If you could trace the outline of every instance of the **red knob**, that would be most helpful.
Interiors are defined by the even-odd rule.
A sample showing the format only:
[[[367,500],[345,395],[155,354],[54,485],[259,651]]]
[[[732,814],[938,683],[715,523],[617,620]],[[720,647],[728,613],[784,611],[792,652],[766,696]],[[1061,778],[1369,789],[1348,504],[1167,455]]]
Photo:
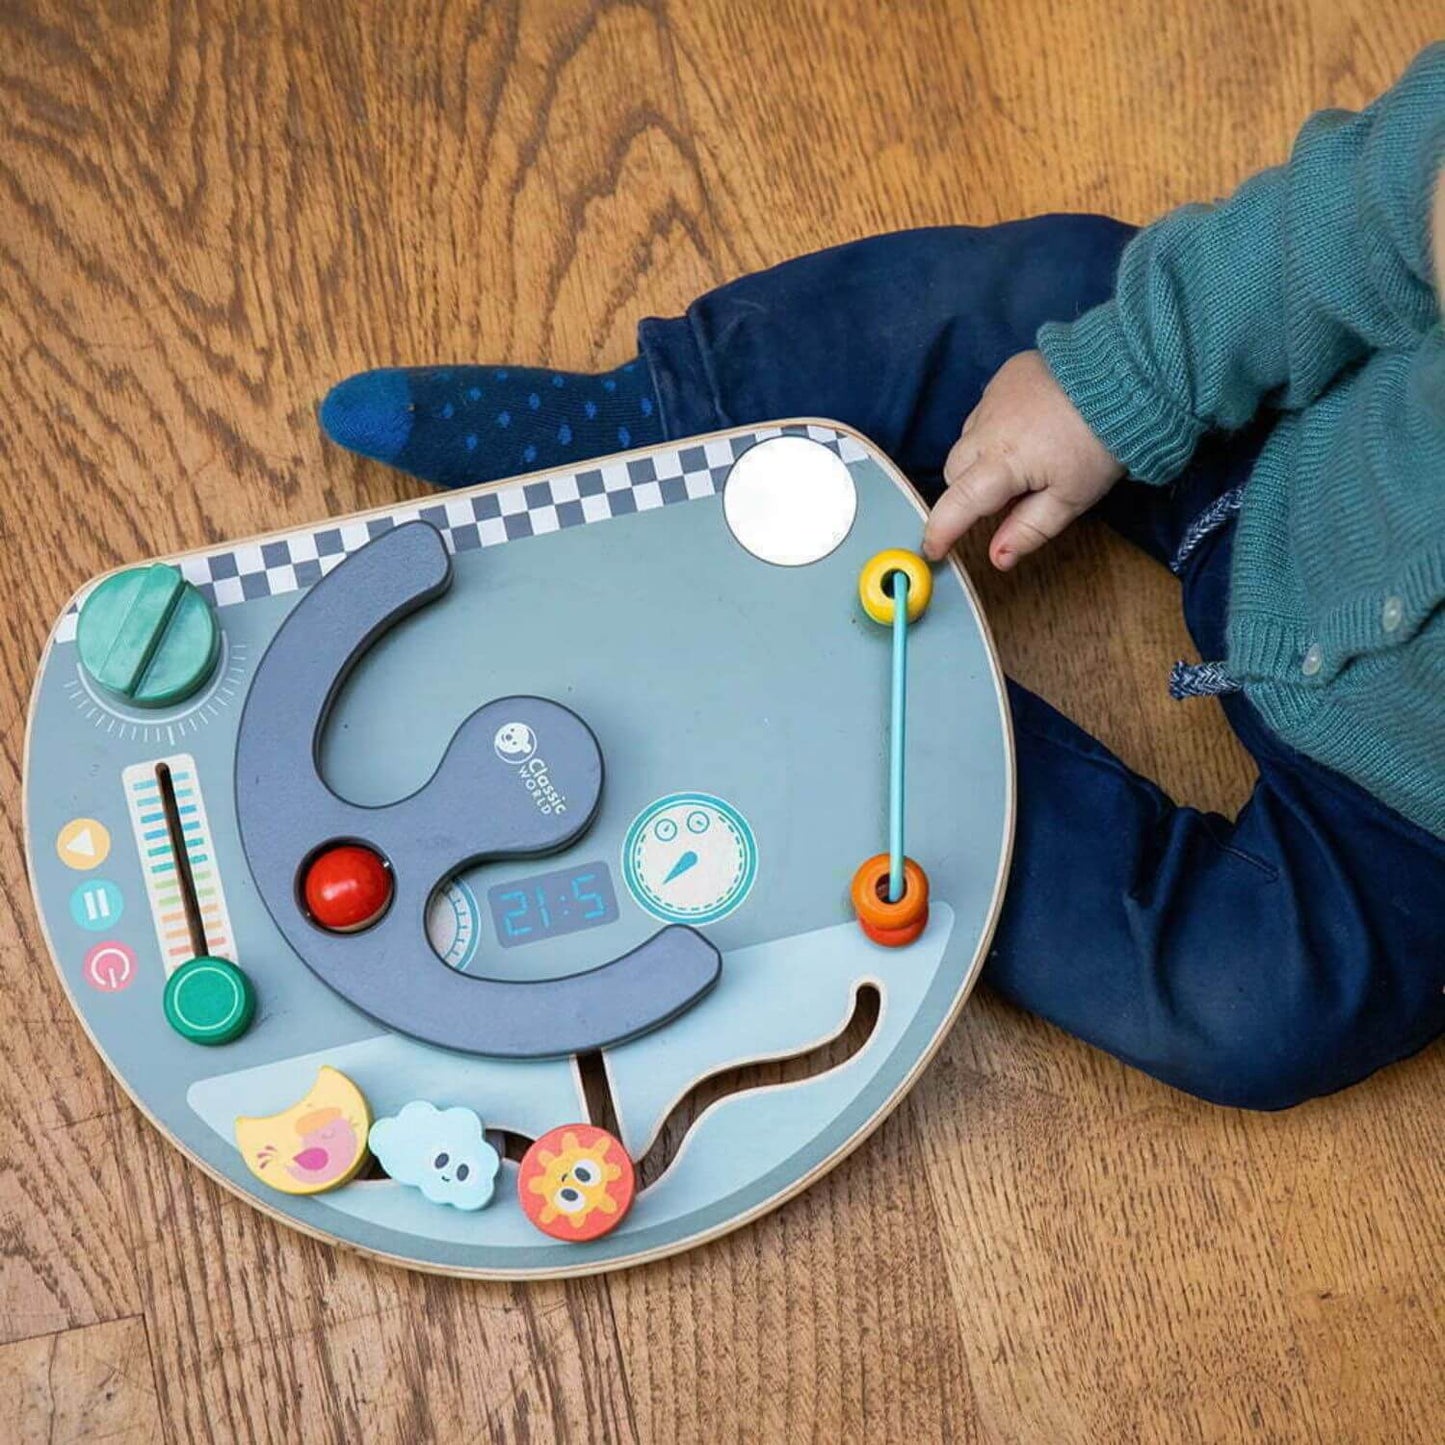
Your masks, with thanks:
[[[304,902],[309,915],[319,925],[335,932],[356,932],[371,926],[384,914],[391,900],[393,889],[391,870],[385,860],[374,850],[358,844],[344,844],[328,848],[314,857],[307,869],[303,889]]]

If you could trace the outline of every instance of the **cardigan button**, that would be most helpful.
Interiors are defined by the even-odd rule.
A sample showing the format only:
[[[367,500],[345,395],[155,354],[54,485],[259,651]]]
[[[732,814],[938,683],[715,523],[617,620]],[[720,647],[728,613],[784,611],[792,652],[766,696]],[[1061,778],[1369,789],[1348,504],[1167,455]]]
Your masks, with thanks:
[[[1381,622],[1383,629],[1387,632],[1393,632],[1398,629],[1403,619],[1403,600],[1398,596],[1393,595],[1385,599],[1381,614]]]
[[[1312,643],[1304,655],[1301,670],[1305,676],[1312,677],[1319,673],[1323,664],[1323,652],[1319,643]]]

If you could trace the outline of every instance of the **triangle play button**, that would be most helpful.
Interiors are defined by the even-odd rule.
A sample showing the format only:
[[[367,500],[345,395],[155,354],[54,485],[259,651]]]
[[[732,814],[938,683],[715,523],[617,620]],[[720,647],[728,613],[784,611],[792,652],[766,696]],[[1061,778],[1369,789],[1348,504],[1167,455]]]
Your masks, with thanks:
[[[98,866],[108,856],[111,842],[109,831],[103,824],[92,818],[77,818],[66,824],[60,831],[56,841],[56,850],[62,862],[68,867],[84,871]]]

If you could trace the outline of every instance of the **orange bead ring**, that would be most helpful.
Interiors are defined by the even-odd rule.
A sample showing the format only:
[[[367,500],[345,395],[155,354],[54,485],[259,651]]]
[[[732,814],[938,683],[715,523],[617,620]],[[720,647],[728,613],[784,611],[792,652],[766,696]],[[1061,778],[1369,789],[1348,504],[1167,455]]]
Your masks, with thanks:
[[[904,887],[902,897],[895,902],[887,901],[890,859],[886,852],[867,859],[854,874],[850,891],[850,898],[861,928],[872,941],[883,946],[896,947],[910,944],[920,936],[927,923],[929,911],[929,883],[923,870],[911,857],[904,860]]]

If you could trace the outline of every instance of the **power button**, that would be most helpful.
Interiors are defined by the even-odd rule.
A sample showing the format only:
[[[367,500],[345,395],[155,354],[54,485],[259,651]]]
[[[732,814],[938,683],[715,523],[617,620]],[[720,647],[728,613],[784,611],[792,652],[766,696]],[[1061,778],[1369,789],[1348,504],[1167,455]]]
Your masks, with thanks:
[[[100,992],[118,992],[127,988],[134,982],[136,975],[136,954],[123,943],[108,941],[96,945],[86,953],[83,964],[83,975],[87,983]]]

